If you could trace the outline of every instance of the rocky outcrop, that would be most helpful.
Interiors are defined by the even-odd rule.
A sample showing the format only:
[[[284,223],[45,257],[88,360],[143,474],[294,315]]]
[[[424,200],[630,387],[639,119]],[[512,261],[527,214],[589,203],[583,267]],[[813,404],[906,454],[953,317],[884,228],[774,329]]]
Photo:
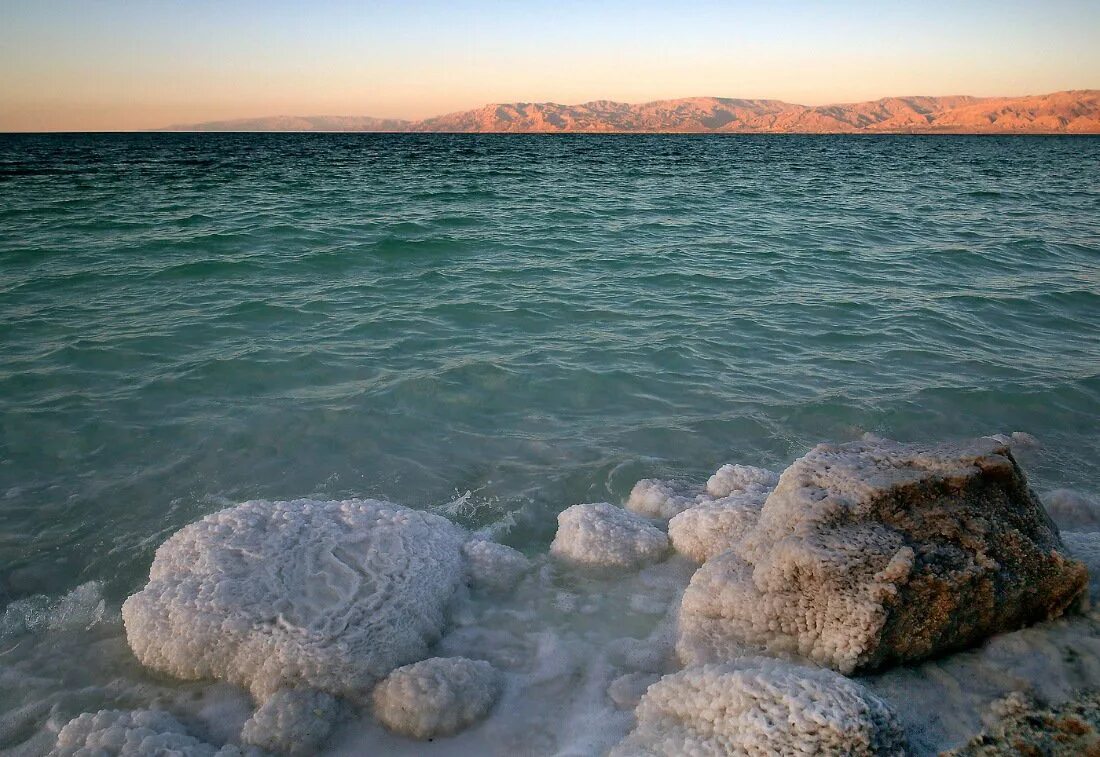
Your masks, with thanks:
[[[1089,579],[1084,565],[1068,556],[1057,530],[1028,484],[1007,446],[988,439],[965,445],[928,446],[877,440],[838,445],[821,444],[788,468],[764,504],[757,525],[731,549],[707,561],[694,576],[684,596],[680,614],[678,652],[686,663],[728,659],[749,649],[812,660],[845,673],[921,658],[968,646],[992,634],[1058,616],[1083,598]]]
[[[963,747],[944,753],[943,757],[1013,757],[1019,755],[1031,755],[1047,757],[1094,757],[1100,754],[1100,692],[1081,692],[1070,701],[1048,708],[1027,694],[1016,692],[993,703],[990,709],[987,728]]]

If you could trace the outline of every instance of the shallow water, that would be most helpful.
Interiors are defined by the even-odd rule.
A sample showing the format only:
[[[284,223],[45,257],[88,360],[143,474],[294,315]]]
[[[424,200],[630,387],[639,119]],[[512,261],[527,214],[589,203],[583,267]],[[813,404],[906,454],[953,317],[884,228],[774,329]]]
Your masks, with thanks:
[[[157,544],[182,526],[227,504],[253,498],[372,496],[449,513],[468,526],[494,526],[499,539],[532,555],[546,551],[559,510],[578,501],[620,501],[643,476],[704,478],[726,461],[781,468],[817,441],[854,439],[867,431],[903,440],[952,438],[1023,429],[1044,444],[1023,458],[1036,488],[1100,489],[1100,138],[315,135],[166,135],[0,136],[0,601],[17,604],[0,631],[15,657],[54,643],[59,659],[120,643],[112,619],[122,599],[142,585]],[[92,580],[100,593],[54,636],[49,626],[61,597]],[[107,686],[125,650],[88,674],[78,684]],[[9,747],[41,724],[37,715],[0,738]],[[33,698],[7,692],[0,702],[9,711]],[[60,674],[39,688],[60,695],[69,680]]]

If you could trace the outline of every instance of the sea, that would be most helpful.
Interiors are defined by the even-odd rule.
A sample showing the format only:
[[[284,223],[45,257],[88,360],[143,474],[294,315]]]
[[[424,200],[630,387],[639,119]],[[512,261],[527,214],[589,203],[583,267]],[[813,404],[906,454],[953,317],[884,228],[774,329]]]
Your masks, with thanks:
[[[121,707],[173,707],[213,744],[228,741],[250,705],[225,684],[181,683],[144,670],[128,655],[118,607],[145,583],[157,546],[187,523],[245,500],[377,498],[443,514],[536,558],[546,552],[563,508],[582,502],[622,503],[641,477],[702,480],[728,462],[780,470],[820,441],[853,441],[868,433],[904,441],[940,441],[1022,431],[1039,441],[1019,458],[1036,492],[1068,488],[1096,497],[1100,485],[1100,137],[704,135],[153,134],[0,135],[0,712],[0,747],[18,754],[45,754],[59,726],[80,712]],[[333,742],[350,754],[373,726],[359,726]],[[551,734],[527,753],[565,753]]]

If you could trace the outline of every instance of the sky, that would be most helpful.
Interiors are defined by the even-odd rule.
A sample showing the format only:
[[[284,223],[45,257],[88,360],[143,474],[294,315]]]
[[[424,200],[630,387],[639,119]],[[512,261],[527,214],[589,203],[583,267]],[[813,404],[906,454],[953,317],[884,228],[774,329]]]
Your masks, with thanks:
[[[710,2],[461,0],[416,2],[231,0],[0,0],[0,131],[143,129],[212,120],[279,115],[362,115],[416,119],[496,102],[543,101],[574,103],[603,98],[632,102],[691,96],[771,98],[806,104],[849,102],[901,95],[1017,95],[1100,87],[1100,1],[970,1]]]

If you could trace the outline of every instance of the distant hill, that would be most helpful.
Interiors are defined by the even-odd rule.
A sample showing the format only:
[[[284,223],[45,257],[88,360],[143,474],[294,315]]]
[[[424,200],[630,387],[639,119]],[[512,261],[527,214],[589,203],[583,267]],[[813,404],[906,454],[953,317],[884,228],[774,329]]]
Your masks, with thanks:
[[[1044,95],[1015,97],[927,96],[885,98],[868,102],[817,106],[806,106],[774,100],[697,97],[633,104],[602,100],[575,105],[548,103],[518,103],[496,104],[416,121],[362,117],[275,117],[212,122],[168,128],[177,131],[320,131],[488,133],[906,133],[1023,134],[1100,134],[1100,90],[1075,90]]]
[[[236,132],[290,132],[313,131],[338,132],[373,132],[408,131],[414,122],[397,119],[386,119],[361,116],[273,116],[176,125],[167,127],[159,131]]]

